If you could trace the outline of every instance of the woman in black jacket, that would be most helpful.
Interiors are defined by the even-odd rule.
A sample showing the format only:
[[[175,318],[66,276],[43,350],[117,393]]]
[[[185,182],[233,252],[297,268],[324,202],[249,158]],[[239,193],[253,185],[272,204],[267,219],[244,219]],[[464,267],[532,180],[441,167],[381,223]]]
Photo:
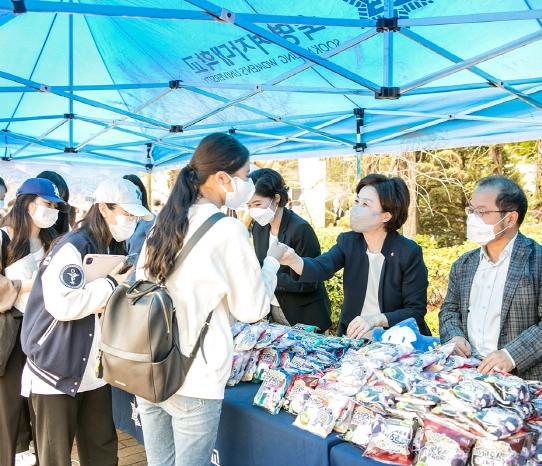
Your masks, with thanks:
[[[284,207],[288,201],[288,190],[281,175],[272,169],[265,168],[254,171],[250,175],[255,185],[255,193],[248,204],[250,216],[254,219],[252,233],[255,251],[260,263],[265,259],[270,242],[280,242],[291,246],[298,255],[309,257],[315,257],[321,254],[320,244],[313,229],[309,223],[292,211]],[[318,280],[299,282],[297,276],[286,267],[281,267],[277,275],[277,286],[271,308],[271,317],[278,323],[289,325],[300,323],[318,326],[321,331],[327,330],[331,325],[329,300],[322,281]]]
[[[301,282],[330,279],[338,270],[344,268],[344,300],[337,333],[354,338],[369,337],[375,327],[390,327],[408,318],[415,317],[422,334],[431,335],[424,319],[427,303],[428,272],[423,260],[422,249],[417,243],[400,235],[397,231],[407,220],[410,197],[406,183],[400,178],[391,178],[378,174],[371,174],[362,179],[356,189],[357,197],[352,208],[350,221],[352,231],[340,234],[335,245],[327,253],[315,258],[301,257],[291,250],[281,259],[281,264],[290,266],[300,277]]]

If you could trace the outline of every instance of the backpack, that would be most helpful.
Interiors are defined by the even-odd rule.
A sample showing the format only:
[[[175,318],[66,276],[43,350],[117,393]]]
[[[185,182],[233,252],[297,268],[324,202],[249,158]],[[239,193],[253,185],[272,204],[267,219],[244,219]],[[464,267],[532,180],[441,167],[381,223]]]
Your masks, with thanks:
[[[196,343],[189,356],[185,356],[180,350],[178,326],[174,304],[164,284],[146,280],[140,280],[131,285],[126,283],[117,287],[108,301],[102,316],[101,335],[97,365],[97,376],[114,386],[152,402],[158,403],[168,399],[180,389],[195,358],[199,349],[203,344],[214,311],[210,312],[201,330]],[[184,246],[175,261],[175,268],[179,267],[195,245],[208,230],[225,215],[217,212],[204,222]]]

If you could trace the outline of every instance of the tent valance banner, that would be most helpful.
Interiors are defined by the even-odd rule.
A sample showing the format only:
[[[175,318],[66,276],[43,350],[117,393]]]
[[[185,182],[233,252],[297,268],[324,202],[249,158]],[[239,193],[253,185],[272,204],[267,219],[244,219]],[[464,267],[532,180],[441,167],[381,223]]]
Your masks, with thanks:
[[[96,0],[91,2],[43,0],[0,1],[0,171],[18,163],[121,167],[149,170],[179,166],[187,162],[201,138],[213,131],[230,132],[249,148],[255,159],[271,159],[397,152],[540,139],[542,124],[542,0],[326,0],[316,2],[312,0]]]

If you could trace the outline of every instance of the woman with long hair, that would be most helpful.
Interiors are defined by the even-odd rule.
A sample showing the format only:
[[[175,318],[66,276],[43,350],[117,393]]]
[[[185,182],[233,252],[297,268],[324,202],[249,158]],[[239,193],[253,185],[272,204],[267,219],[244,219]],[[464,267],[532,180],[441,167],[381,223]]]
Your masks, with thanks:
[[[22,347],[27,357],[22,379],[22,394],[29,397],[35,414],[36,447],[41,466],[69,465],[74,438],[76,438],[81,464],[110,466],[117,465],[117,438],[112,417],[110,387],[95,375],[94,366],[100,334],[99,315],[118,284],[126,279],[129,271],[121,273],[122,263],[106,277],[87,282],[83,265],[86,254],[121,254],[125,252],[124,241],[131,236],[140,217],[150,218],[150,212],[142,206],[134,184],[122,179],[109,179],[102,182],[96,190],[94,204],[76,229],[63,236],[54,246],[41,265],[28,302],[21,334]]]
[[[231,370],[233,347],[230,325],[235,318],[246,323],[258,321],[269,312],[279,266],[278,260],[285,250],[284,246],[271,248],[261,267],[248,240],[248,231],[239,220],[229,217],[221,219],[202,237],[179,267],[175,267],[175,259],[182,247],[205,221],[225,207],[235,210],[244,205],[254,194],[254,186],[249,176],[249,151],[230,134],[214,133],[204,138],[197,147],[188,165],[181,170],[168,201],[160,213],[143,248],[138,265],[137,278],[146,278],[165,283],[176,309],[182,354],[190,354],[207,319],[211,316],[207,335],[181,388],[170,399],[157,404],[138,398],[138,408],[141,418],[149,466],[208,466],[217,432],[225,386]]]
[[[21,321],[26,309],[28,298],[39,264],[57,234],[53,226],[59,214],[58,207],[65,208],[65,203],[57,194],[52,183],[48,180],[33,178],[25,181],[17,192],[14,205],[2,222],[1,241],[0,287],[2,291],[0,298],[0,363],[0,465],[14,465],[16,450],[30,464],[34,464],[35,459],[31,453],[27,452],[31,438],[30,422],[27,401],[21,397],[21,378],[26,358],[21,348],[20,337]]]
[[[47,179],[52,182],[57,189],[59,197],[67,204],[69,204],[70,192],[67,184],[64,178],[57,172],[47,170],[40,172],[37,176],[37,178]],[[57,220],[53,226],[59,235],[63,235],[72,229],[72,208],[70,207],[59,213]]]

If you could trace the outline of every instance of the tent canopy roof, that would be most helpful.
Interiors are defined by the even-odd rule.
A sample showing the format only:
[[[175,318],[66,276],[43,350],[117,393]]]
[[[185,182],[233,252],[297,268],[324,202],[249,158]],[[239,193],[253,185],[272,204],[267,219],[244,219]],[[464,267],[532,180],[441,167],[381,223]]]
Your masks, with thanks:
[[[283,0],[96,0],[86,3],[76,1],[0,0],[0,156],[8,163],[21,162],[164,168],[186,163],[202,136],[215,131],[229,131],[241,140],[257,159],[393,152],[527,140],[541,137],[542,117],[542,0],[339,0],[287,2]]]

